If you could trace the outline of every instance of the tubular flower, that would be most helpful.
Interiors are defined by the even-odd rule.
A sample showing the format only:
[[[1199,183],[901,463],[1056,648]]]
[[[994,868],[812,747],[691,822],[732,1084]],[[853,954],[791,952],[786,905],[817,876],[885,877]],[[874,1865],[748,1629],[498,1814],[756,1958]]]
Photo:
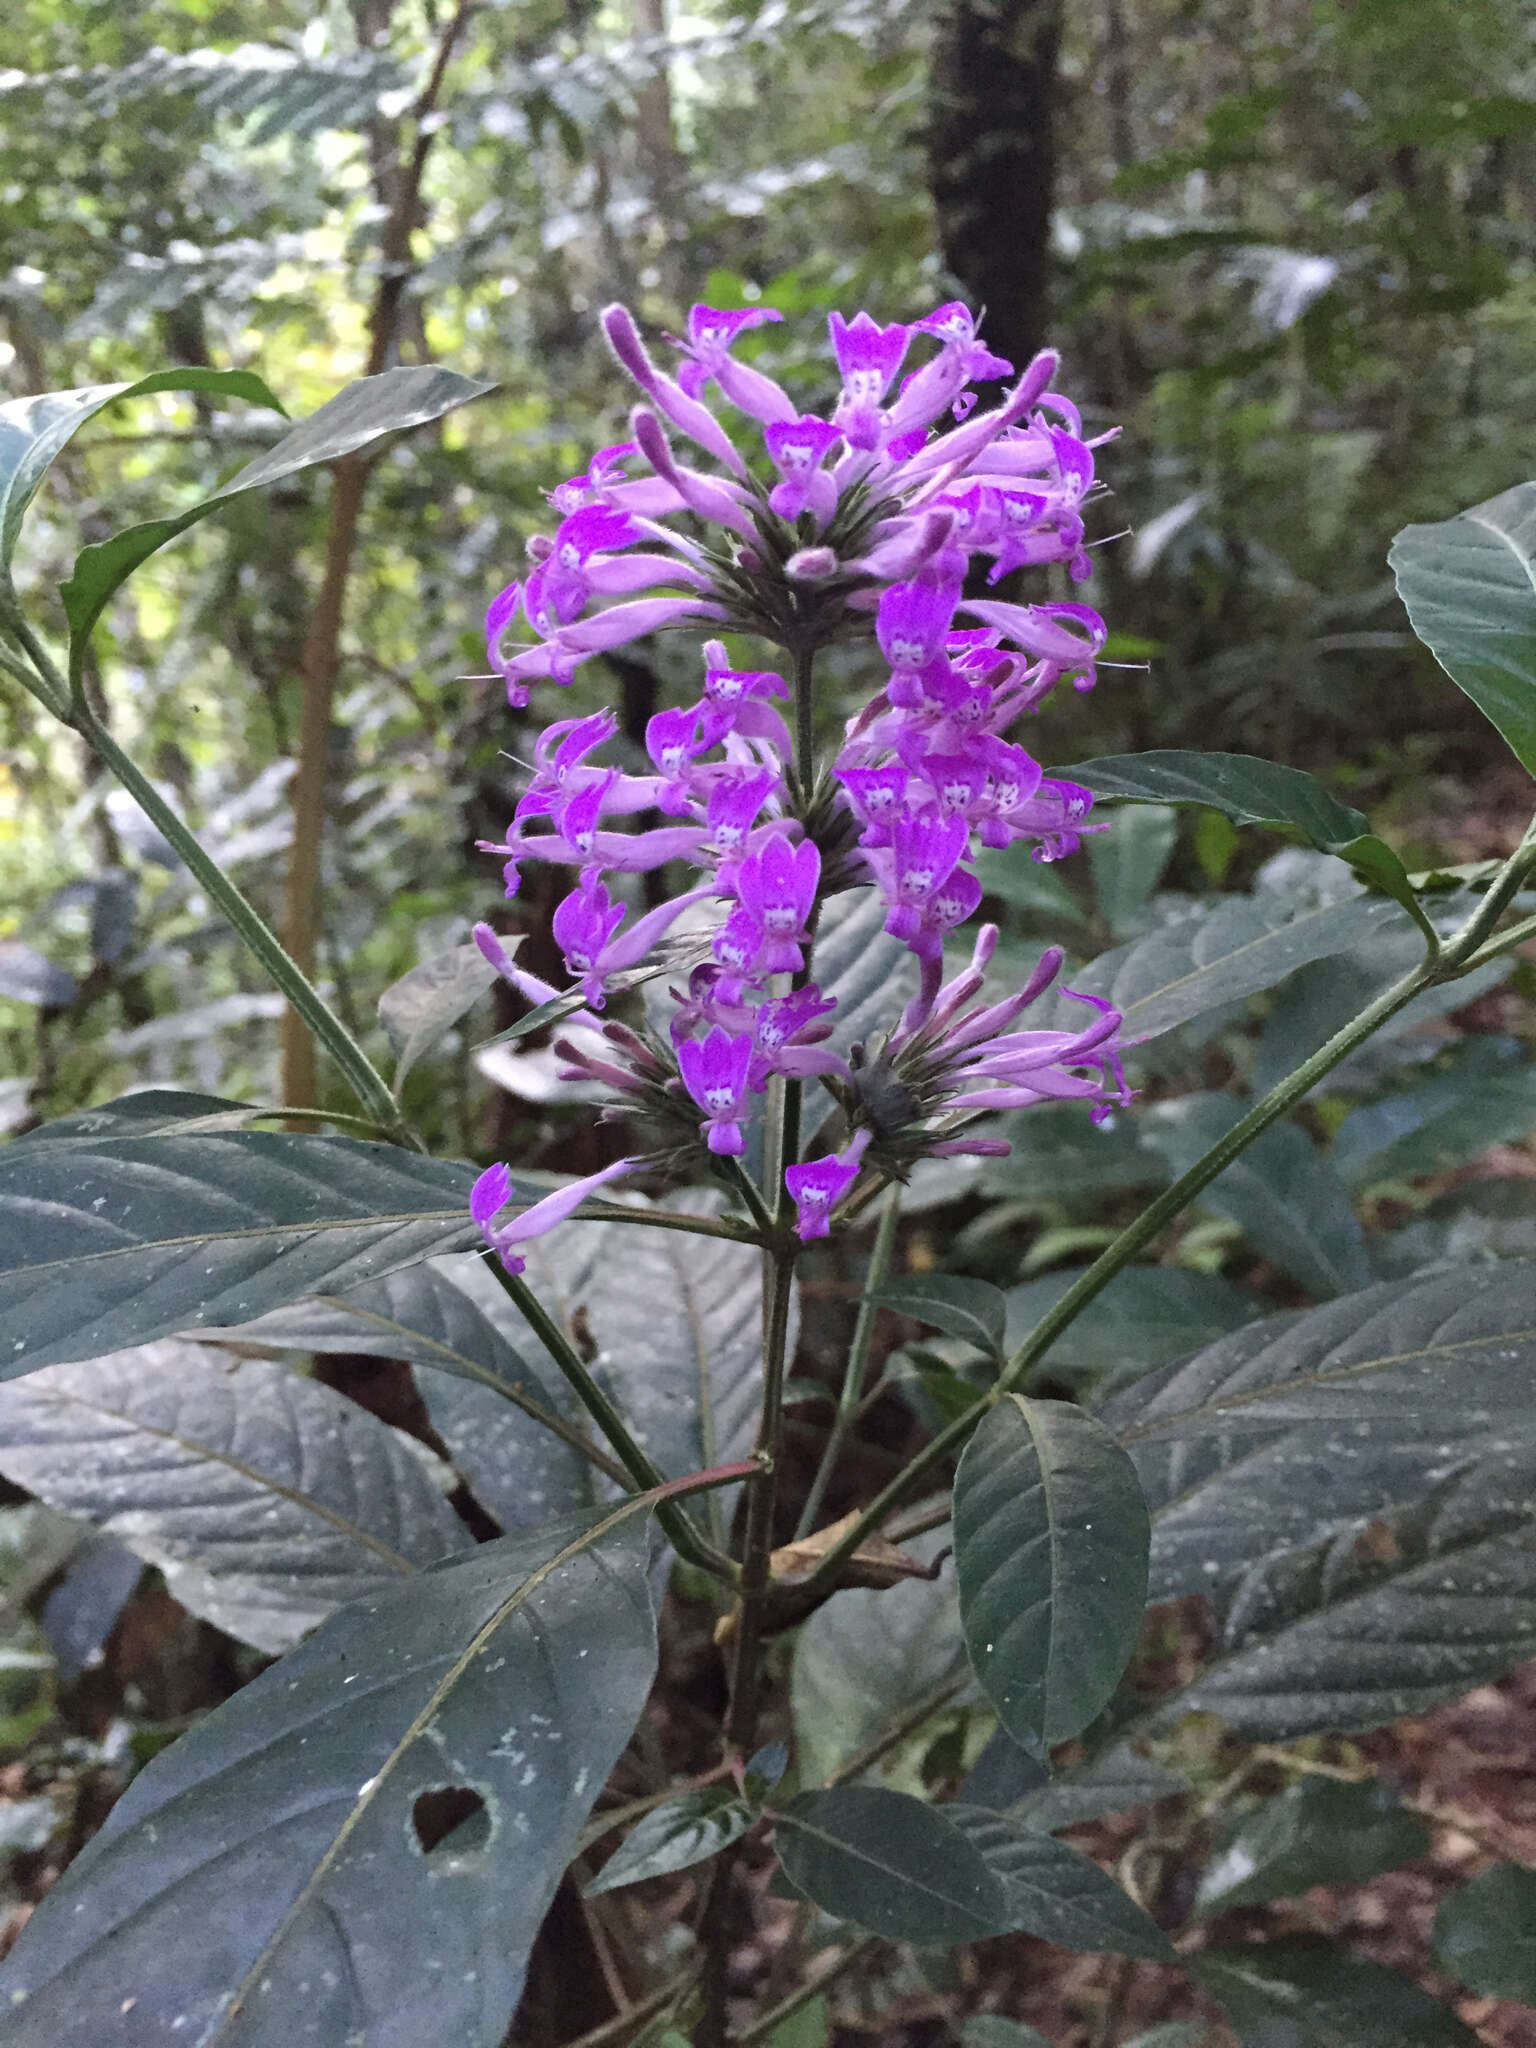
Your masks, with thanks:
[[[1086,578],[1085,516],[1096,494],[1094,448],[1072,403],[1051,389],[1058,358],[1043,352],[985,409],[973,387],[1014,375],[980,340],[970,310],[954,301],[909,324],[831,315],[836,390],[819,411],[806,411],[752,358],[776,312],[692,307],[671,369],[653,355],[625,307],[601,316],[609,345],[640,393],[631,435],[550,492],[554,529],[529,541],[527,572],[493,599],[485,619],[491,663],[519,708],[542,680],[565,685],[584,661],[654,632],[687,628],[702,636],[700,694],[649,719],[644,760],[602,765],[619,732],[611,711],[554,721],[536,742],[506,839],[482,845],[502,857],[510,896],[527,861],[550,861],[575,871],[552,926],[582,1008],[568,1013],[590,1050],[561,1041],[566,1075],[601,1082],[667,1161],[742,1158],[759,1097],[781,1083],[825,1087],[844,1114],[840,1149],[787,1170],[801,1238],[818,1237],[864,1161],[899,1174],[924,1155],[1003,1142],[956,1135],[955,1117],[1077,1096],[1096,1106],[1125,1099],[1117,1014],[1100,1000],[1055,992],[1094,1014],[1029,1031],[1019,1021],[1058,981],[1061,957],[1052,951],[1024,989],[987,1002],[981,992],[997,934],[985,926],[968,969],[945,982],[945,944],[981,907],[977,855],[1022,840],[1042,862],[1067,857],[1094,829],[1091,792],[1048,774],[1011,732],[1062,684],[1091,689],[1107,629],[1086,604],[966,597],[974,565],[991,581],[1053,563]],[[835,992],[814,980],[816,935],[825,899],[855,886],[876,891],[887,933],[915,956],[919,989],[900,1016],[860,1047],[840,1039]],[[777,671],[737,666],[727,634],[776,640],[797,662],[797,730],[808,733],[807,659],[832,641],[865,641],[884,667],[826,764],[799,757],[783,711],[791,686]],[[671,967],[670,1007],[634,1028],[602,1017],[610,993]],[[486,926],[475,939],[505,979],[536,1003],[561,993],[517,967]],[[680,864],[693,876],[632,910],[620,878]]]

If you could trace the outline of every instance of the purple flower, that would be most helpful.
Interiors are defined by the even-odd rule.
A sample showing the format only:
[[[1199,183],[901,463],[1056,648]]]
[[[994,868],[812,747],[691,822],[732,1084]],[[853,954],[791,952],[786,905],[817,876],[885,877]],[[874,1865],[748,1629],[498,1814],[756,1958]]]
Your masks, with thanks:
[[[796,1233],[803,1242],[828,1236],[830,1212],[852,1186],[858,1175],[860,1161],[870,1141],[870,1133],[863,1128],[855,1133],[844,1151],[818,1160],[789,1167],[785,1174],[786,1187],[797,1208]]]
[[[735,361],[729,352],[740,332],[782,319],[780,312],[765,308],[723,311],[697,303],[689,311],[686,340],[676,342],[688,359],[680,366],[678,382],[689,398],[700,399],[710,379],[717,380],[723,393],[744,411],[767,423],[794,417],[794,404],[778,384],[753,368]]]
[[[765,433],[766,448],[782,479],[769,494],[769,506],[779,517],[792,522],[808,509],[823,528],[836,510],[837,486],[822,467],[828,452],[843,439],[842,430],[810,416],[770,424]]]
[[[512,1179],[505,1164],[493,1164],[478,1177],[470,1193],[470,1215],[507,1271],[514,1276],[522,1273],[527,1262],[510,1248],[543,1235],[571,1216],[581,1203],[599,1187],[634,1170],[639,1161],[624,1158],[561,1189],[520,1212],[507,1223],[496,1229],[493,1220],[513,1197]]]
[[[809,940],[805,926],[815,901],[820,872],[820,855],[814,843],[807,839],[794,846],[781,834],[775,834],[741,864],[735,879],[739,900],[765,935],[764,972],[798,972],[803,964],[801,945]]]
[[[623,937],[616,936],[627,914],[627,906],[611,903],[605,883],[594,873],[587,873],[576,889],[556,907],[552,920],[552,933],[561,947],[568,971],[579,980],[587,1001],[595,1011],[605,1008],[608,977],[637,964],[688,905],[712,893],[708,888],[694,890],[647,913]]]
[[[863,311],[850,323],[834,311],[829,320],[831,339],[843,382],[841,395],[834,417],[852,448],[871,451],[879,446],[883,424],[879,407],[887,389],[899,369],[910,342],[911,329],[901,323],[882,328]]]
[[[941,657],[961,594],[958,585],[923,578],[890,586],[881,596],[875,630],[884,656],[896,671],[920,672]]]
[[[706,1114],[701,1128],[710,1151],[718,1155],[740,1155],[746,1147],[739,1119],[746,1096],[754,1045],[750,1034],[732,1035],[717,1024],[703,1040],[686,1040],[677,1047],[680,1073],[691,1097]]]

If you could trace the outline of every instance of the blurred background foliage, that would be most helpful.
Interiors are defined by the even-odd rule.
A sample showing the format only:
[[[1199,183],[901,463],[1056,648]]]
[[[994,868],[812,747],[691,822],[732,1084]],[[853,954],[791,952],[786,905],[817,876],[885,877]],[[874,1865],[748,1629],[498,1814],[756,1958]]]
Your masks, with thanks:
[[[1516,0],[670,0],[330,0],[11,0],[0,77],[0,386],[7,395],[134,376],[172,362],[258,369],[299,416],[371,364],[436,359],[498,383],[494,396],[399,445],[365,477],[355,548],[339,548],[332,488],[320,477],[241,502],[155,559],[110,610],[93,685],[115,731],[279,921],[307,694],[322,707],[327,821],[318,973],[372,1044],[378,993],[497,905],[496,869],[473,842],[500,833],[531,734],[483,681],[479,616],[548,515],[542,493],[624,432],[625,386],[595,339],[598,307],[623,296],[655,330],[678,329],[691,299],[773,305],[788,317],[755,344],[809,407],[826,399],[825,309],[909,318],[957,292],[986,307],[992,344],[1017,360],[1049,337],[1093,428],[1125,428],[1102,465],[1112,484],[1093,595],[1117,636],[1100,691],[1047,714],[1035,742],[1047,764],[1163,744],[1241,748],[1304,764],[1377,815],[1415,858],[1493,851],[1509,841],[1524,777],[1489,775],[1487,737],[1410,637],[1384,569],[1388,537],[1536,474],[1536,290],[1531,239],[1536,137],[1531,14]],[[280,1100],[277,1002],[137,811],[33,703],[5,685],[0,724],[0,1124],[13,1128],[152,1079]],[[77,544],[201,495],[279,431],[271,417],[163,396],[104,413],[59,463],[32,519],[20,566],[43,625]],[[470,1150],[538,1138],[470,1066],[475,1029],[413,1075],[406,1102],[437,1142]],[[689,654],[665,642],[583,672],[568,709],[616,701],[632,739]],[[1184,827],[1171,878],[1185,887],[1243,879],[1233,839],[1210,815]],[[329,554],[346,579],[335,647],[315,619]]]

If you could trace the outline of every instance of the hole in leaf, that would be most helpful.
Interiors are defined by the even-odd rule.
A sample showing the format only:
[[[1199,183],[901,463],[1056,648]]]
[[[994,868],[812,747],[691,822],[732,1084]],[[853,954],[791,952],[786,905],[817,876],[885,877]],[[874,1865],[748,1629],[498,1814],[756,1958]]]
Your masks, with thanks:
[[[473,1853],[484,1848],[491,1837],[491,1817],[482,1795],[468,1785],[444,1785],[422,1792],[412,1807],[412,1825],[418,1847],[429,1857],[435,1852],[456,1855]]]

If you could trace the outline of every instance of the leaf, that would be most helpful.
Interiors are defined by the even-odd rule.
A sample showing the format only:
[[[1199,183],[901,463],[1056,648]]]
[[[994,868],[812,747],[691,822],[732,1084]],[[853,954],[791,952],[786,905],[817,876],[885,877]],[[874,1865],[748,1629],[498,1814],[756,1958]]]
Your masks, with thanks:
[[[967,1341],[997,1360],[1001,1358],[1007,1305],[1002,1291],[989,1283],[956,1275],[928,1274],[886,1285],[871,1298],[898,1314]]]
[[[467,1207],[474,1168],[385,1146],[335,1138],[243,1131],[231,1134],[16,1144],[0,1157],[0,1378],[119,1349],[192,1327],[241,1323],[320,1287],[345,1288],[475,1238]]]
[[[832,897],[823,910],[814,953],[814,974],[824,996],[835,999],[837,1008],[829,1020],[834,1028],[826,1044],[846,1057],[852,1045],[893,1029],[918,987],[917,962],[910,949],[884,932],[886,906],[877,889],[862,887]],[[815,1136],[831,1107],[822,1088],[811,1083],[805,1088],[801,1122],[802,1152]]]
[[[1532,1268],[1511,1265],[1437,1273],[1409,1282],[1388,1282],[1307,1313],[1275,1316],[1219,1341],[1191,1360],[1148,1376],[1107,1401],[1101,1417],[1131,1452],[1153,1513],[1149,1592],[1154,1601],[1196,1591],[1211,1593],[1273,1552],[1289,1550],[1413,1501],[1474,1455],[1531,1440],[1536,1403],[1536,1322],[1531,1309]]]
[[[1063,922],[1081,928],[1090,922],[1083,905],[1052,864],[1035,861],[1032,848],[1023,841],[1016,841],[1004,849],[980,851],[973,868],[986,896],[996,898],[1028,917],[1057,927]]]
[[[1228,1606],[1220,1651],[1187,1687],[1158,1704],[1159,1726],[1191,1710],[1215,1713],[1246,1738],[1283,1742],[1324,1729],[1352,1732],[1418,1713],[1503,1673],[1536,1651],[1536,1554],[1530,1499],[1536,1487],[1536,1451],[1528,1448],[1468,1462],[1419,1499],[1307,1546],[1258,1562],[1242,1577]]]
[[[1054,1376],[1073,1371],[1102,1374],[1114,1385],[1184,1357],[1259,1316],[1261,1305],[1219,1276],[1165,1266],[1133,1266],[1122,1270],[1081,1312],[1047,1352],[1041,1366]],[[1016,1350],[1044,1315],[1081,1276],[1080,1268],[1047,1274],[1007,1290],[1006,1351]]]
[[[420,1461],[376,1418],[332,1390],[272,1363],[169,1340],[75,1364],[54,1366],[0,1388],[0,1473],[57,1510],[85,1519],[160,1570],[183,1607],[258,1648],[279,1655],[343,1604],[468,1545],[470,1534],[433,1486]]]
[[[0,998],[43,1008],[63,1008],[73,1001],[77,992],[77,982],[70,973],[33,948],[17,940],[0,940]]]
[[[1428,1853],[1430,1833],[1421,1818],[1401,1805],[1389,1787],[1379,1781],[1350,1783],[1305,1776],[1279,1794],[1239,1817],[1198,1877],[1194,1910],[1200,1916],[1290,1896],[1320,1885],[1357,1885]]]
[[[1014,1816],[1035,1829],[1052,1832],[1109,1814],[1144,1808],[1168,1798],[1187,1796],[1188,1782],[1170,1770],[1143,1757],[1124,1743],[1056,1774],[1050,1781],[1011,1803]]]
[[[712,1857],[747,1833],[757,1817],[752,1807],[728,1787],[712,1786],[688,1792],[662,1804],[641,1819],[596,1876],[582,1888],[587,1897],[693,1866]]]
[[[528,1334],[515,1310],[477,1252],[427,1260],[385,1276],[353,1294],[325,1295],[297,1302],[219,1335],[245,1343],[320,1353],[360,1353],[400,1359],[420,1370],[417,1383],[432,1422],[478,1501],[506,1528],[530,1527],[591,1502],[590,1467],[563,1395],[550,1389],[516,1346]]]
[[[760,1255],[749,1244],[602,1221],[562,1230],[526,1245],[527,1281],[582,1348],[595,1347],[593,1370],[603,1379],[654,1462],[671,1475],[698,1470],[746,1455],[755,1437],[762,1373],[762,1276]],[[710,1514],[719,1518],[720,1493],[709,1494]]]
[[[1362,1230],[1339,1177],[1298,1125],[1283,1121],[1263,1132],[1195,1198],[1199,1206],[1239,1224],[1257,1251],[1280,1267],[1313,1295],[1324,1297],[1367,1285],[1372,1275]],[[1186,1098],[1168,1106],[1167,1113],[1144,1120],[1144,1141],[1162,1153],[1175,1177],[1186,1171],[1233,1127],[1249,1105],[1234,1096],[1207,1095]]]
[[[953,1804],[943,1808],[945,1816],[964,1833],[1002,1884],[1011,1929],[1082,1953],[1110,1953],[1167,1962],[1174,1958],[1171,1945],[1153,1920],[1104,1870],[1087,1856],[1046,1834],[984,1807]]]
[[[314,467],[330,464],[391,434],[428,423],[495,387],[436,365],[396,366],[352,383],[238,473],[229,483],[179,514],[130,526],[106,541],[82,548],[61,594],[75,644],[86,638],[114,593],[143,561],[175,536],[248,491],[269,486]]]
[[[1136,2036],[1125,2044],[1125,2048],[1209,2048],[1211,2037],[1207,2028],[1199,2022],[1171,2022],[1158,2025]]]
[[[150,1088],[127,1095],[91,1109],[78,1111],[37,1126],[17,1142],[33,1146],[44,1143],[89,1141],[93,1145],[125,1137],[136,1138],[185,1131],[189,1125],[205,1125],[216,1117],[224,1128],[236,1128],[239,1123],[270,1112],[233,1099],[173,1089]]]
[[[613,1510],[500,1541],[350,1606],[158,1756],[138,1777],[31,1921],[0,1974],[11,2048],[141,2048],[184,2035],[204,2048],[285,2048],[353,2039],[395,2048],[498,2048],[521,1990],[529,1950],[590,1807],[638,1719],[656,1666],[644,1516],[632,1500]]]
[[[1295,1939],[1224,1949],[1210,1949],[1185,1958],[1186,1966],[1225,2008],[1243,2048],[1376,2048],[1477,2048],[1477,2037],[1448,2009],[1399,1973],[1323,1942]]]
[[[1497,1266],[1441,1271],[1409,1281],[1388,1281],[1308,1312],[1271,1317],[1220,1341],[1192,1359],[1142,1380],[1107,1404],[1103,1417],[1126,1444],[1243,1429],[1352,1420],[1380,1423],[1390,1416],[1444,1426],[1448,1415],[1480,1412],[1484,1420],[1516,1416],[1536,1402],[1536,1315],[1532,1306],[1533,1266],[1512,1261]]]
[[[52,463],[81,426],[112,401],[167,391],[198,391],[240,399],[281,412],[283,408],[266,384],[252,372],[181,368],[157,372],[133,382],[84,387],[14,399],[0,405],[0,582],[10,570],[26,509]]]
[[[1536,2003],[1536,1870],[1508,1863],[1490,1866],[1444,1898],[1437,1911],[1432,1932],[1436,1958],[1452,1974],[1480,1996]]]
[[[1034,2028],[1022,2022],[1000,2015],[984,2013],[972,2016],[958,2029],[962,2048],[1051,2048],[1050,2041]]]
[[[1354,950],[1404,916],[1395,903],[1364,895],[1298,905],[1284,890],[1271,889],[1244,896],[1220,896],[1099,957],[1073,975],[1073,988],[1109,999],[1122,1013],[1126,1043],[1142,1043],[1206,1013],[1272,987],[1312,960]],[[1083,1014],[1063,1002],[1052,1023]]]
[[[791,1699],[798,1766],[803,1782],[824,1781],[923,1700],[966,1674],[967,1664],[952,1566],[946,1566],[935,1581],[909,1579],[887,1589],[846,1589],[833,1594],[807,1620],[796,1638],[791,1676]],[[913,1552],[928,1561],[949,1541],[949,1531],[939,1530],[911,1542]]]
[[[1075,1735],[1093,1719],[1115,1688],[1133,1649],[1145,1604],[1148,1519],[1133,1465],[1099,1423],[1071,1405],[1007,1396],[983,1418],[960,1460],[954,1491],[954,1532],[961,1615],[973,1667],[1008,1732],[1027,1747],[1053,1744]]]
[[[1176,813],[1164,805],[1129,810],[1110,818],[1108,831],[1096,834],[1087,843],[1099,913],[1115,937],[1125,937],[1139,929],[1146,904],[1159,885],[1175,847],[1178,825]]]
[[[1425,1081],[1352,1111],[1338,1130],[1331,1155],[1339,1172],[1353,1184],[1434,1174],[1465,1164],[1497,1142],[1518,1142],[1536,1128],[1536,1067],[1525,1059],[1521,1048],[1510,1042],[1479,1035],[1454,1046],[1441,1070]]]
[[[1081,1196],[1162,1186],[1169,1177],[1162,1158],[1144,1142],[1139,1118],[1116,1115],[1095,1126],[1087,1104],[1046,1103],[1013,1117],[1006,1126],[1013,1149],[1008,1157],[986,1164],[986,1184],[989,1192],[1005,1196],[1042,1196],[1065,1201]]]
[[[378,1017],[397,1057],[393,1086],[397,1095],[414,1063],[446,1033],[498,979],[495,970],[471,942],[435,953],[390,986],[378,1000]]]
[[[1394,540],[1388,558],[1413,629],[1455,683],[1493,723],[1527,771],[1536,773],[1536,483],[1523,483],[1446,521],[1405,527]]]
[[[1003,1886],[965,1834],[940,1812],[911,1795],[876,1787],[849,1786],[803,1794],[774,1815],[778,1852],[791,1884],[825,1911],[890,1940],[937,1948],[982,1939],[1007,1930],[1009,1918]]]
[[[1334,798],[1309,773],[1250,755],[1160,749],[1139,754],[1102,757],[1060,771],[1065,777],[1087,785],[1100,801],[1118,801],[1141,805],[1199,805],[1219,811],[1235,824],[1295,831],[1321,851],[1336,854],[1370,830],[1366,816]]]

